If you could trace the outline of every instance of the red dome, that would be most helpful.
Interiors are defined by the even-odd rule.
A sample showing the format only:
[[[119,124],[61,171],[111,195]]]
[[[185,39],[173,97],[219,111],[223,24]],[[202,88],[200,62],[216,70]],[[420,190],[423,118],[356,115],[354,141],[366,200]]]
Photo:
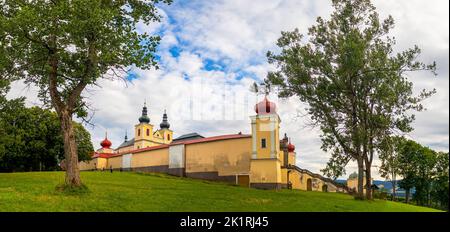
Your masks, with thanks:
[[[103,148],[110,148],[112,144],[111,140],[110,142],[106,137],[100,144],[102,147]]]
[[[271,114],[276,113],[276,104],[272,102],[269,101],[266,96],[263,100],[255,105],[255,112],[258,114]]]
[[[288,147],[287,145],[288,152],[294,152],[295,150],[295,146],[289,142]]]

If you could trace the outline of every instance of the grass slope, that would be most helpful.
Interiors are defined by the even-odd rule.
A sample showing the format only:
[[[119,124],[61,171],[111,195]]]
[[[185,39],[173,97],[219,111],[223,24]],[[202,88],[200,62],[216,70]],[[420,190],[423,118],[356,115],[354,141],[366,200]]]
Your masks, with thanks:
[[[438,211],[433,209],[380,200],[368,202],[355,200],[350,196],[345,194],[284,190],[276,191],[251,189],[213,182],[174,177],[164,175],[131,173],[81,172],[83,182],[88,186],[90,192],[79,195],[68,195],[55,191],[55,187],[64,181],[64,172],[35,172],[33,173],[16,173],[0,174],[0,211],[307,211],[311,212],[324,211],[394,211],[398,212],[411,211]]]

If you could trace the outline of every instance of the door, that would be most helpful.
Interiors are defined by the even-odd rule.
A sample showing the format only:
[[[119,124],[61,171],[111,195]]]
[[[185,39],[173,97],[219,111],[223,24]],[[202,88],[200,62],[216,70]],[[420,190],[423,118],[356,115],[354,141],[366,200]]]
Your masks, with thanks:
[[[312,191],[312,182],[311,178],[308,178],[307,181],[307,191]]]
[[[238,186],[249,187],[249,175],[238,175],[237,178],[237,184],[240,185]]]

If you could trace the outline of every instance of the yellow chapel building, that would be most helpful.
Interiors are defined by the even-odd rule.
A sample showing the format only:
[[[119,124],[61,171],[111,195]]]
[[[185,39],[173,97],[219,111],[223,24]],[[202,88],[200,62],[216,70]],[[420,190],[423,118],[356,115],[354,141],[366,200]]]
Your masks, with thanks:
[[[92,160],[79,163],[80,170],[103,170],[108,169],[125,171],[165,173],[178,176],[226,182],[243,186],[264,189],[276,189],[287,188],[311,191],[338,192],[346,192],[346,186],[329,179],[296,166],[296,156],[295,147],[289,140],[286,134],[280,139],[280,126],[281,120],[276,111],[276,104],[265,98],[254,106],[256,114],[250,117],[251,123],[251,134],[232,134],[209,137],[204,137],[196,133],[187,134],[174,139],[166,111],[158,130],[150,121],[145,103],[141,115],[138,119],[139,123],[135,125],[134,138],[129,141],[126,135],[124,142],[115,149],[111,148],[111,143],[106,137],[101,143],[102,147],[93,154]]]

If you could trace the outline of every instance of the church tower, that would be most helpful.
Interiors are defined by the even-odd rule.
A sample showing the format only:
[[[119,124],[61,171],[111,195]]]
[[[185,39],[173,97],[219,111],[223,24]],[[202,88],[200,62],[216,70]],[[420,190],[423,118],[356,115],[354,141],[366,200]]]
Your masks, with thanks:
[[[153,126],[150,122],[150,118],[148,116],[147,107],[145,102],[143,108],[141,117],[139,117],[139,124],[135,125],[135,138],[134,149],[139,149],[149,147],[154,145],[152,141],[153,139]]]
[[[169,144],[172,142],[173,138],[173,131],[169,129],[170,127],[170,125],[168,121],[168,117],[165,109],[164,111],[163,118],[161,123],[160,124],[160,128],[159,132],[164,144]]]
[[[282,180],[281,178],[282,152],[280,149],[279,136],[279,125],[281,121],[279,116],[276,111],[276,107],[275,103],[269,101],[266,96],[263,100],[255,105],[256,116],[251,116],[252,132],[252,155],[250,171],[250,180],[251,186],[258,188],[271,189],[280,189]]]

